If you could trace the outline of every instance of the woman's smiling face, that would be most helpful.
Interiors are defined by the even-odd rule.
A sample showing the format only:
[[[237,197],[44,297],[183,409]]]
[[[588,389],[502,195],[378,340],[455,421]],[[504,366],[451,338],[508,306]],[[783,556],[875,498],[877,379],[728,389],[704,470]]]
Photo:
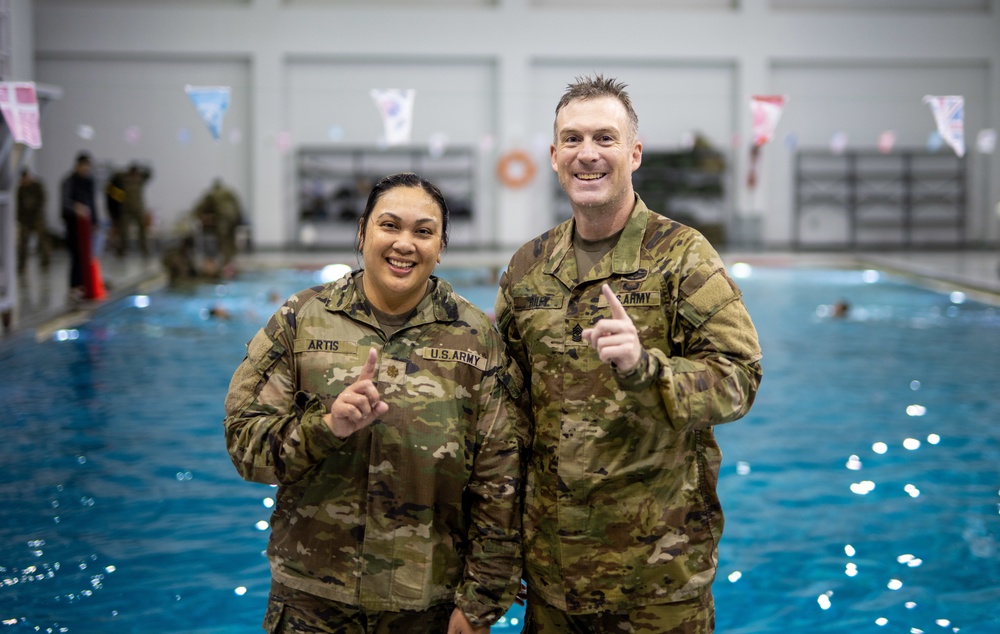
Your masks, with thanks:
[[[423,297],[428,279],[438,264],[444,247],[442,210],[434,199],[420,187],[400,186],[384,192],[377,201],[360,237],[360,244],[364,262],[364,288],[369,301],[379,310],[392,314],[399,314],[414,308]]]

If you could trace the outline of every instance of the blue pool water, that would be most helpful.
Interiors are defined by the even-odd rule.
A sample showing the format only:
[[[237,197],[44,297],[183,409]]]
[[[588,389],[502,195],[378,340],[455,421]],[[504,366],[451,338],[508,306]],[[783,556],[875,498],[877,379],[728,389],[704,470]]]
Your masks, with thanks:
[[[739,280],[765,349],[765,378],[751,415],[717,430],[725,455],[720,487],[727,520],[715,590],[719,633],[928,632],[1000,633],[1000,310],[869,271],[757,269]],[[88,324],[37,343],[26,333],[0,343],[0,401],[5,411],[0,436],[0,632],[222,633],[259,631],[269,580],[265,549],[272,488],[240,481],[226,455],[221,426],[223,397],[246,342],[286,295],[314,283],[313,272],[285,270],[183,293],[165,291],[108,303]],[[489,310],[496,292],[483,271],[440,271],[462,294]],[[843,297],[853,306],[846,320],[826,317],[827,307]],[[518,632],[518,609],[496,632]],[[225,306],[231,319],[211,318],[208,307]]]

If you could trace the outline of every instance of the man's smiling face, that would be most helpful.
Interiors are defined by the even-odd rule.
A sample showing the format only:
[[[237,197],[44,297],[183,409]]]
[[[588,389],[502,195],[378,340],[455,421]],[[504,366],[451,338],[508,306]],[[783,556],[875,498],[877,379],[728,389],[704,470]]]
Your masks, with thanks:
[[[613,96],[571,101],[561,109],[556,118],[554,143],[550,149],[551,164],[574,209],[587,210],[602,210],[613,213],[626,203],[630,208],[633,203],[632,174],[640,165],[642,146],[631,132],[625,107]]]

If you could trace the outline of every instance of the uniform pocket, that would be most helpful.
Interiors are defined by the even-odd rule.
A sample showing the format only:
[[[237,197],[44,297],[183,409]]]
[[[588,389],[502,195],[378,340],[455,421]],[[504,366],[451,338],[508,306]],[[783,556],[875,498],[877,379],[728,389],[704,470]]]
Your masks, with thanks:
[[[284,611],[284,604],[281,600],[276,600],[272,597],[268,602],[264,618],[262,628],[269,634],[277,634],[281,631],[280,628]]]

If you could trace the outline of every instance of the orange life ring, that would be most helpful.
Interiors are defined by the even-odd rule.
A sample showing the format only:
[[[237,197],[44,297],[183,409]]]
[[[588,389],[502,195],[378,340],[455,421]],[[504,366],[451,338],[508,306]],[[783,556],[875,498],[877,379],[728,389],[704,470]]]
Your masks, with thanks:
[[[503,185],[512,188],[520,188],[525,186],[534,178],[536,171],[535,164],[526,151],[514,149],[502,155],[497,164],[497,177]]]

